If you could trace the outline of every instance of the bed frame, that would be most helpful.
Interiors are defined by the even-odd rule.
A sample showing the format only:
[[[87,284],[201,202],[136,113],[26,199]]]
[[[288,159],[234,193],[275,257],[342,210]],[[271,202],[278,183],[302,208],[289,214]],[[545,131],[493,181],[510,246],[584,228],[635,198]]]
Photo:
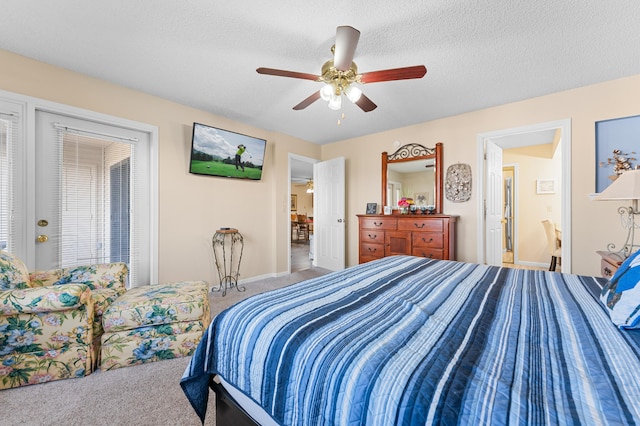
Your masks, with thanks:
[[[259,426],[259,424],[252,419],[236,402],[221,384],[215,383],[212,379],[210,382],[210,387],[214,392],[216,396],[216,426]]]

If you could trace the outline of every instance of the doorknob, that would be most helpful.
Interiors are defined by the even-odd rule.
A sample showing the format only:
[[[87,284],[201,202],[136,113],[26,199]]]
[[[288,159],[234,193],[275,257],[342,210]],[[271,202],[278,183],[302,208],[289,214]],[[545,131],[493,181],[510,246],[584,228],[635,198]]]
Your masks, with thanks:
[[[39,243],[43,243],[48,241],[48,236],[46,235],[39,235],[37,236],[37,240]]]
[[[342,223],[344,221],[341,219],[337,219],[338,224],[339,223]]]
[[[48,221],[43,219],[42,219],[38,221],[37,224],[40,227],[46,227],[48,225]]]

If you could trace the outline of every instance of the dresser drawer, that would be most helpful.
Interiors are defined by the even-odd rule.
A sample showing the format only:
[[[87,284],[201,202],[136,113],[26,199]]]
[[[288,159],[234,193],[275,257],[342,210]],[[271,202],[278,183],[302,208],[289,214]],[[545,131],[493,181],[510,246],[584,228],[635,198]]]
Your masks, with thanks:
[[[597,251],[597,254],[601,256],[601,276],[605,278],[610,279],[616,273],[618,269],[625,259],[619,252]]]
[[[384,245],[382,244],[371,243],[361,242],[360,245],[360,258],[362,259],[366,258],[366,261],[377,259],[384,257]]]
[[[440,249],[436,249],[427,247],[413,247],[412,251],[412,255],[422,257],[441,260],[445,259],[444,254],[444,250]]]
[[[375,243],[384,244],[385,238],[385,231],[381,230],[371,229],[360,229],[360,241],[363,243]]]
[[[444,231],[444,227],[443,220],[438,218],[434,219],[421,218],[415,217],[417,218],[405,219],[398,222],[398,230],[409,231],[434,232],[438,232],[442,233]]]
[[[613,265],[605,260],[603,258],[601,261],[601,276],[605,278],[610,279],[616,272],[618,268],[618,266],[617,265]]]
[[[412,232],[412,243],[413,247],[425,247],[443,249],[444,247],[444,234],[440,233],[416,232]]]
[[[368,229],[391,230],[395,230],[397,226],[397,221],[395,218],[385,217],[368,217],[360,219],[360,225],[361,229]]]

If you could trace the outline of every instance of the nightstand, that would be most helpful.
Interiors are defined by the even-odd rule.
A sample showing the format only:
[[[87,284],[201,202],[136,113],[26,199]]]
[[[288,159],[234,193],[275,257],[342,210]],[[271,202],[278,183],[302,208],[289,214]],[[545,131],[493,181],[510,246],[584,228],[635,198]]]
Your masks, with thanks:
[[[609,279],[614,275],[619,267],[625,259],[622,255],[616,252],[601,251],[597,251],[597,254],[601,256],[601,273],[602,277]]]

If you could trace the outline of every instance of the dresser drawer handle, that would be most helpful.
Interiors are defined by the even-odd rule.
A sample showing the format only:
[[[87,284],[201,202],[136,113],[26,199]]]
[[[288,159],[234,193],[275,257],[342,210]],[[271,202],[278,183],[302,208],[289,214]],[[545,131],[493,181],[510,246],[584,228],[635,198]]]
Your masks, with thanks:
[[[418,223],[414,223],[414,226],[419,229],[424,228],[425,224],[426,223],[422,223],[421,222],[420,227]]]
[[[376,226],[382,226],[383,224],[383,222],[375,222],[374,220],[373,224]]]
[[[429,258],[433,258],[434,254],[432,253],[428,254],[428,255],[423,252],[422,255],[422,257]]]
[[[432,239],[431,237],[427,242],[426,238],[422,237],[423,242],[428,243],[430,243],[434,241],[433,237]]]
[[[370,239],[375,240],[377,239],[377,234],[367,234],[367,235]]]
[[[366,249],[370,252],[376,252],[377,250],[377,248],[373,248],[369,247]]]

